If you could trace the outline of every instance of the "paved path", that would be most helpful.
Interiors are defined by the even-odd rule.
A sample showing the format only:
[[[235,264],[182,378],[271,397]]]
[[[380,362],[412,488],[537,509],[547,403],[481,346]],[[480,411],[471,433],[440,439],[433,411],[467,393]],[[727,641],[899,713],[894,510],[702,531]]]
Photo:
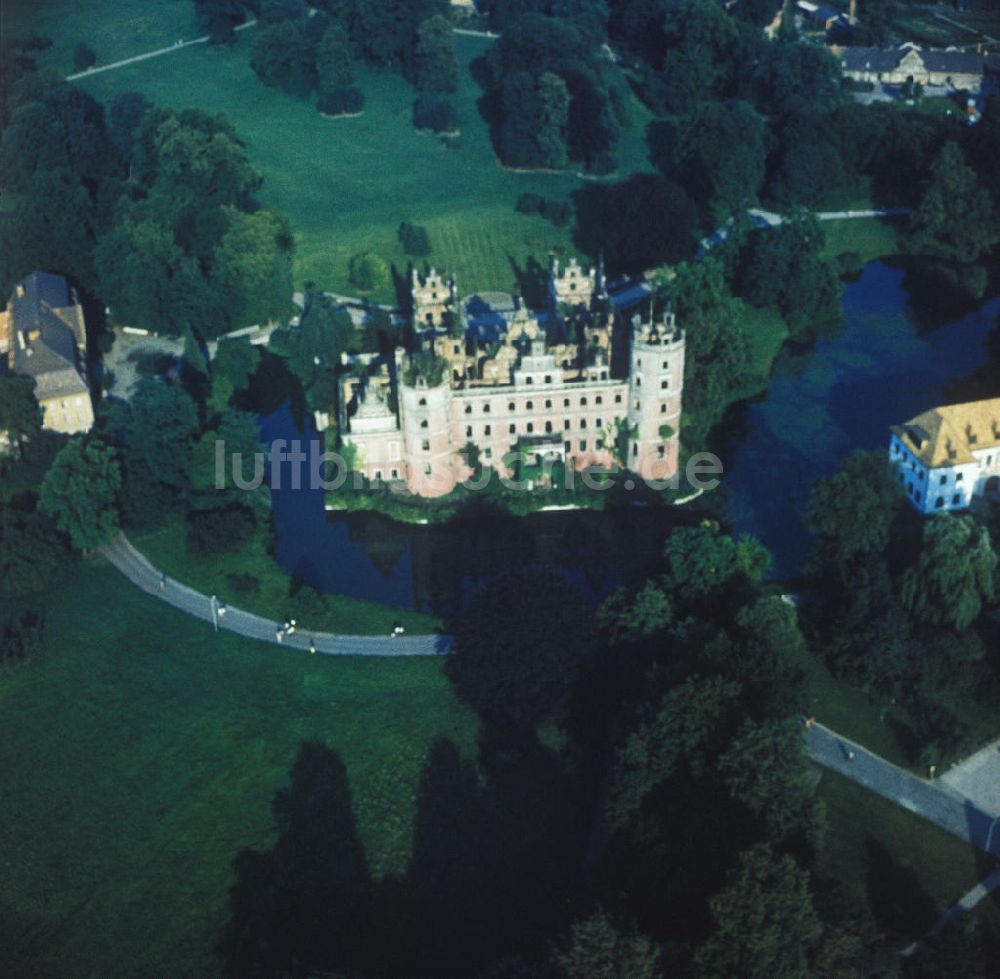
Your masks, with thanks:
[[[181,50],[194,45],[207,44],[210,36],[205,35],[194,39],[178,42],[166,47],[144,53],[125,59],[105,65],[96,66],[87,70],[66,76],[65,81],[73,81],[126,66],[138,62]],[[256,25],[257,20],[251,20],[237,26],[233,30],[238,31],[244,30]]]
[[[993,855],[1000,855],[1000,810],[985,811],[972,800],[964,796],[941,780],[929,781],[919,778],[818,723],[814,723],[806,732],[807,751],[814,762],[841,774],[889,800],[930,821],[968,843]]]
[[[328,655],[349,656],[436,656],[448,654],[451,646],[451,637],[442,635],[402,636],[394,638],[387,636],[355,636],[313,632],[301,627],[279,644],[276,637],[280,624],[229,605],[224,615],[218,618],[218,627],[254,639],[306,652],[312,640],[315,644],[316,652]],[[161,573],[121,534],[116,540],[101,549],[101,553],[133,583],[149,594],[155,596],[186,613],[209,623],[215,618],[211,598],[167,577],[161,590]]]
[[[996,740],[949,770],[941,776],[941,781],[963,796],[970,799],[986,812],[1000,814],[1000,740]]]

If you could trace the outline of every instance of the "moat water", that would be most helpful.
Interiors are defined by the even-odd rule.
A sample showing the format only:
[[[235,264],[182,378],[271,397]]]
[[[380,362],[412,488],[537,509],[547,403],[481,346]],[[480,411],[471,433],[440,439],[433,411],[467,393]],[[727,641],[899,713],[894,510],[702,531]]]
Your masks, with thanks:
[[[938,403],[983,394],[968,387],[968,379],[988,362],[987,337],[1000,315],[1000,298],[989,301],[974,313],[938,324],[922,322],[910,304],[902,269],[877,261],[843,291],[843,328],[806,349],[782,352],[766,396],[731,413],[716,449],[726,469],[722,488],[709,504],[737,530],[757,535],[774,556],[774,573],[782,578],[796,574],[809,554],[810,540],[802,519],[811,484],[836,470],[843,458],[856,448],[881,448],[887,444],[887,427]],[[593,601],[621,585],[639,581],[655,569],[663,541],[675,525],[698,518],[697,511],[632,507],[603,511],[562,511],[515,517],[489,511],[440,526],[402,524],[371,512],[339,513],[325,511],[322,490],[289,489],[286,483],[273,493],[277,559],[283,567],[319,589],[390,604],[444,613],[462,606],[478,585],[503,571],[535,563],[555,565]],[[277,438],[311,438],[308,419],[285,405],[265,416],[260,432],[265,443]]]

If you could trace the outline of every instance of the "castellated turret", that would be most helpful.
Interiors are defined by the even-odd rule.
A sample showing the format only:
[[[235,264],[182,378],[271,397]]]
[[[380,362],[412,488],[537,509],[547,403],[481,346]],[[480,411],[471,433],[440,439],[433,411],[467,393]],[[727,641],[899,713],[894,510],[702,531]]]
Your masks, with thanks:
[[[451,408],[452,392],[447,362],[429,352],[408,356],[401,347],[394,352],[399,398],[400,427],[402,431],[406,480],[409,491],[422,496],[433,497],[445,495],[455,488],[458,476],[456,468],[460,461],[452,439]]]
[[[684,368],[684,332],[676,325],[674,312],[667,310],[661,322],[642,323],[640,316],[633,317],[630,358],[628,422],[631,434],[629,443],[627,468],[646,479],[663,480],[674,477],[678,466],[680,418]]]

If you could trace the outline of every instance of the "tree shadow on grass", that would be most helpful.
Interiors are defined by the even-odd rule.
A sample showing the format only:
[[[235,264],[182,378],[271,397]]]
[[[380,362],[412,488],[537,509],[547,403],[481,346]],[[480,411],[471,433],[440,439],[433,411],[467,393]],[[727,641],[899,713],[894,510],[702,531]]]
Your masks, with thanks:
[[[491,962],[509,953],[543,954],[548,936],[568,925],[579,906],[565,895],[585,893],[580,874],[587,831],[587,813],[572,778],[563,771],[556,755],[530,734],[519,739],[515,750],[505,732],[486,731],[482,744],[483,766],[464,759],[454,744],[443,737],[433,744],[418,788],[412,860],[405,876],[373,883],[358,836],[344,767],[336,751],[314,741],[303,742],[292,769],[290,787],[277,793],[274,806],[280,837],[271,851],[243,850],[235,859],[229,921],[218,947],[226,976],[276,976],[339,975],[464,977],[477,974]]]
[[[913,870],[897,861],[873,836],[867,836],[865,843],[867,869],[866,884],[868,900],[875,918],[882,929],[890,936],[904,943],[925,934],[937,921],[939,910],[931,897],[927,894]]]

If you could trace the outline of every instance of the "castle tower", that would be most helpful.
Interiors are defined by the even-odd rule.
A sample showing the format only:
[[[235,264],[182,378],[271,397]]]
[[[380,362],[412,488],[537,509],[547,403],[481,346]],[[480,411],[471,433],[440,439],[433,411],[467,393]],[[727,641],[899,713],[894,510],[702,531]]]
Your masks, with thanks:
[[[407,357],[403,348],[396,348],[395,357],[399,399],[400,425],[402,431],[406,481],[409,491],[422,496],[433,497],[445,495],[456,486],[455,455],[451,432],[451,385],[448,362],[428,352]]]
[[[411,272],[411,298],[413,313],[413,323],[416,328],[431,326],[439,327],[447,325],[457,307],[457,284],[454,275],[447,278],[440,274],[432,266],[425,277],[421,277],[415,267]]]
[[[631,433],[628,452],[627,468],[646,479],[663,480],[671,478],[678,471],[679,437],[684,366],[684,334],[676,325],[674,313],[668,310],[660,323],[643,323],[638,315],[633,318],[629,376],[629,404],[627,417]]]

